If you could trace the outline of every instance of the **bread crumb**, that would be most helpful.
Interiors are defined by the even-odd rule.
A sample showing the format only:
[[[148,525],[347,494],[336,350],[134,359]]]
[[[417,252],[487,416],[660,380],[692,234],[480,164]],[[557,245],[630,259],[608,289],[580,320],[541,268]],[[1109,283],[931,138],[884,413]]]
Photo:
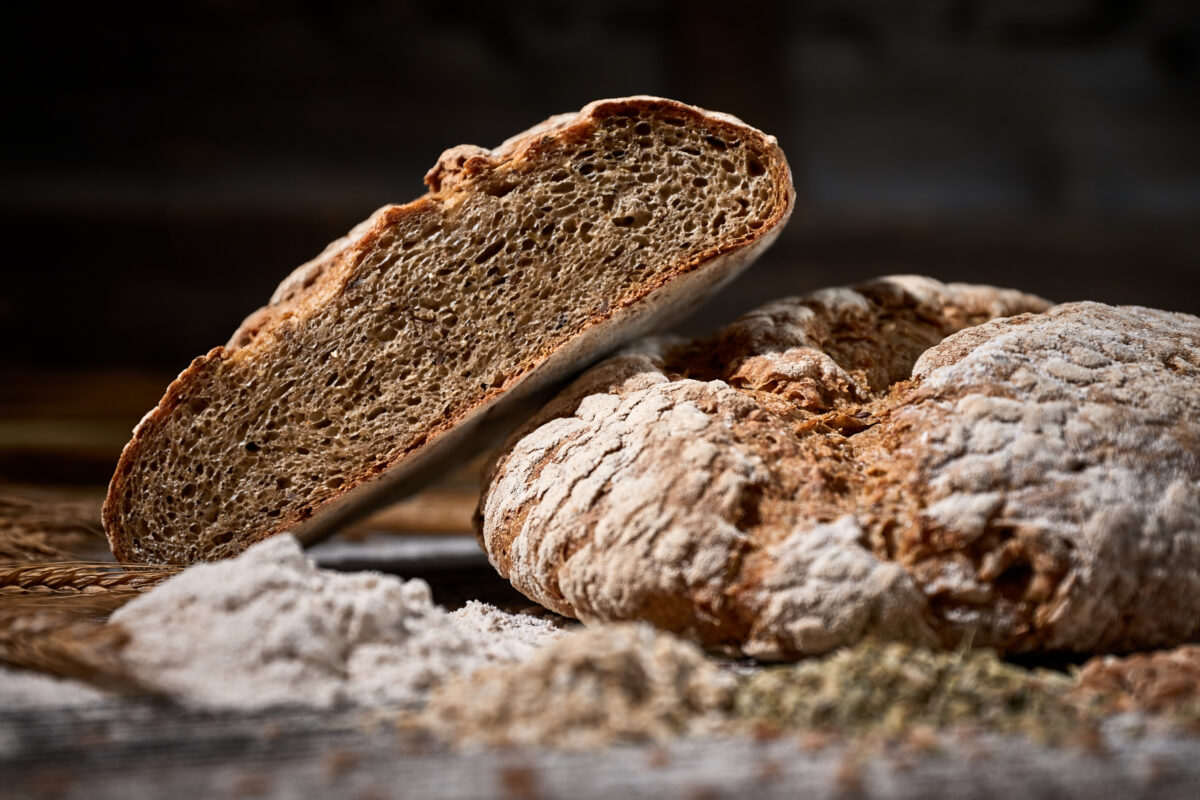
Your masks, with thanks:
[[[620,741],[664,740],[701,729],[730,703],[734,679],[721,673],[696,646],[642,623],[599,626],[570,633],[516,665],[483,669],[471,677],[452,680],[436,690],[424,717],[427,724],[450,741],[475,744],[553,746],[574,749],[600,746]]]

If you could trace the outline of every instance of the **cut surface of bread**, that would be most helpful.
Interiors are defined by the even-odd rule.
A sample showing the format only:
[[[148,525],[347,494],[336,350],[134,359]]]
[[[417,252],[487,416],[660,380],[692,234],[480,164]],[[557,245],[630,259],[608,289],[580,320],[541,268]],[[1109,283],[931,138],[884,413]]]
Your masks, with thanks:
[[[104,525],[118,559],[180,563],[225,558],[274,533],[290,529],[308,541],[321,537],[349,513],[374,505],[415,479],[436,454],[463,443],[485,414],[511,404],[664,319],[681,314],[746,266],[778,233],[793,206],[789,167],[774,139],[729,117],[660,98],[638,97],[594,102],[577,114],[555,117],[491,151],[465,145],[447,151],[425,179],[431,192],[410,204],[383,208],[283,281],[269,305],[249,317],[228,343],[193,361],[136,429],[118,464],[104,509]]]
[[[592,368],[514,435],[490,465],[480,509],[480,537],[494,566],[524,594],[558,612],[590,623],[645,619],[713,648],[769,659],[791,659],[849,645],[868,635],[955,647],[967,642],[1008,652],[1113,652],[1178,644],[1200,635],[1200,318],[1148,309],[1075,302],[1058,306],[1015,291],[900,277],[774,302],[752,312],[709,339],[686,343],[651,338]]]

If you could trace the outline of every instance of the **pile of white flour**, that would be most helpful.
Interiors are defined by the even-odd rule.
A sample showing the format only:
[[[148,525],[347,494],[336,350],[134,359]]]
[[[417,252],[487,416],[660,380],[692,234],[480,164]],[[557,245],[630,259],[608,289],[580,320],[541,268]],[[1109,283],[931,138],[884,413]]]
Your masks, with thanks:
[[[0,666],[0,707],[7,711],[51,707],[69,707],[93,705],[111,701],[111,695],[81,682],[57,678],[46,674]]]
[[[257,544],[233,560],[193,566],[118,610],[110,619],[132,635],[123,653],[129,668],[139,678],[188,705],[242,709],[292,703],[326,707],[342,702],[423,705],[432,688],[453,675],[468,675],[484,665],[516,662],[561,635],[561,628],[547,619],[509,614],[476,601],[451,614],[433,604],[427,583],[371,572],[343,573],[319,569],[305,554],[296,538],[283,534]]]

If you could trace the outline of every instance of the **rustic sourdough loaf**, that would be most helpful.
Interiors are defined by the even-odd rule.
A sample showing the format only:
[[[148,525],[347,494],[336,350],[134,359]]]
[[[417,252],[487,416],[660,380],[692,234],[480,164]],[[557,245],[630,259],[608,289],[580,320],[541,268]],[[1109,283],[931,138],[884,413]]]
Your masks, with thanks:
[[[518,433],[492,462],[481,507],[481,539],[497,569],[522,592],[556,611],[588,622],[645,619],[711,647],[777,660],[827,651],[869,635],[956,647],[964,641],[1008,651],[1116,651],[1175,644],[1200,635],[1200,318],[1154,310],[1080,303],[1055,306],[1016,292],[905,276],[764,305],[708,340],[688,343],[649,340],[589,370]]]
[[[289,529],[308,541],[325,534],[346,516],[393,496],[418,480],[433,458],[466,441],[485,416],[528,395],[663,319],[681,313],[746,266],[778,234],[793,205],[789,168],[774,139],[730,117],[659,98],[637,97],[594,102],[576,114],[557,116],[490,151],[468,145],[448,150],[426,177],[430,193],[408,205],[384,207],[283,282],[267,307],[247,318],[228,344],[194,360],[143,420],[121,456],[103,512],[113,552],[121,560],[188,562],[226,557],[271,534]]]

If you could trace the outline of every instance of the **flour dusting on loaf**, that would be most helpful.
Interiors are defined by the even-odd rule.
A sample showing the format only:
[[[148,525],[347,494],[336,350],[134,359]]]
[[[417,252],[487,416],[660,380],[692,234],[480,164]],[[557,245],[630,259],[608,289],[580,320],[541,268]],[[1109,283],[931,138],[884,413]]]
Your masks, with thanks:
[[[1200,320],[1185,315],[1084,303],[1056,306],[1017,292],[903,276],[777,302],[749,314],[711,339],[695,342],[649,340],[587,372],[514,437],[492,463],[480,513],[480,537],[493,563],[518,589],[552,609],[590,622],[643,618],[714,648],[774,659],[824,652],[867,636],[955,646],[966,640],[1008,651],[1110,651],[1174,643],[1200,633]]]

